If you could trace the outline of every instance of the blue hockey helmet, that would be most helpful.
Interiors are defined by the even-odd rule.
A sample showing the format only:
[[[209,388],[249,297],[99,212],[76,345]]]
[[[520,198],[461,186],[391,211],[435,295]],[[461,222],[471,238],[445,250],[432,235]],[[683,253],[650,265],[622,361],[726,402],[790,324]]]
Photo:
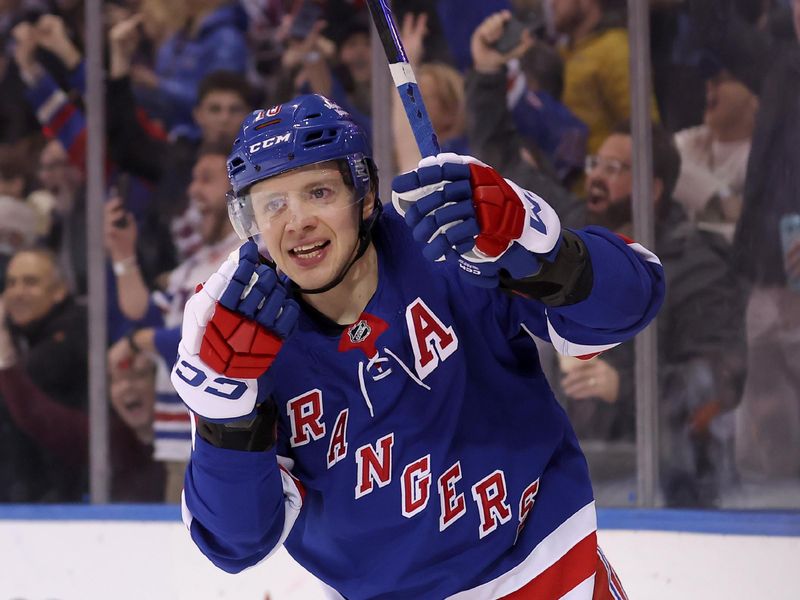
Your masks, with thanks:
[[[365,161],[371,158],[370,143],[364,131],[355,123],[347,112],[330,100],[320,95],[309,94],[300,96],[284,104],[254,111],[244,120],[228,160],[228,172],[234,195],[239,195],[253,184],[266,178],[300,167],[331,160],[344,159],[348,162],[353,185],[359,197],[365,196],[369,188],[369,173]]]
[[[352,186],[355,200],[360,206],[370,190],[375,169],[371,156],[369,140],[362,128],[354,122],[351,116],[334,102],[321,95],[310,94],[299,96],[289,102],[266,109],[254,110],[243,122],[227,162],[228,174],[233,191],[228,203],[229,216],[236,231],[243,240],[259,234],[249,191],[255,183],[294,169],[330,161],[340,161],[346,183]],[[364,222],[359,215],[359,243],[355,260],[362,255],[371,238],[370,231],[381,210],[380,202],[376,197],[373,215]]]

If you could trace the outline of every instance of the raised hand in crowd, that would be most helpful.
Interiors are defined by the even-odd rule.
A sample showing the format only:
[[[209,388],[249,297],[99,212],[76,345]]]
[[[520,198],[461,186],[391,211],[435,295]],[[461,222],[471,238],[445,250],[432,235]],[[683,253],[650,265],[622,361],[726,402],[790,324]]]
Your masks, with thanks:
[[[307,37],[301,41],[290,37],[287,43],[287,48],[283,56],[282,63],[285,69],[293,69],[301,67],[294,80],[294,88],[299,89],[308,83],[314,93],[329,94],[332,86],[332,80],[328,62],[334,55],[336,50],[335,44],[320,34],[328,24],[321,20],[315,23]]]
[[[316,58],[331,58],[335,52],[335,47],[331,41],[320,34],[327,26],[327,22],[320,20],[313,25],[308,35],[303,40],[288,37],[286,42],[287,46],[282,56],[282,66],[287,69],[291,69],[312,62]]]
[[[409,61],[413,66],[417,66],[421,62],[424,55],[424,41],[428,33],[428,14],[423,12],[419,14],[409,13],[404,15],[401,27],[401,37],[406,54]]]
[[[147,310],[149,292],[138,264],[136,249],[138,234],[136,222],[131,214],[125,210],[122,199],[117,197],[109,200],[105,206],[104,234],[106,246],[119,287],[118,299],[120,308],[124,315],[133,320],[142,318]]]
[[[12,36],[14,40],[13,53],[14,58],[22,78],[28,82],[36,79],[41,71],[41,68],[35,56],[37,45],[36,32],[33,25],[27,22],[21,22],[12,29]]]
[[[513,49],[505,54],[498,51],[494,46],[503,35],[505,25],[512,17],[511,11],[503,10],[487,17],[475,30],[471,39],[471,51],[475,70],[482,73],[494,73],[499,71],[508,61],[521,56],[534,45],[535,39],[527,29],[523,31],[519,44]]]
[[[106,247],[112,261],[117,262],[124,261],[135,256],[136,251],[137,231],[136,223],[131,214],[125,210],[122,198],[116,197],[108,201],[105,206],[104,232]]]
[[[82,58],[81,53],[70,38],[66,27],[62,18],[56,15],[46,14],[38,18],[34,28],[38,45],[58,57],[67,68],[71,70],[78,66]]]
[[[140,26],[143,18],[141,14],[136,14],[119,22],[110,29],[108,34],[110,58],[109,67],[110,78],[117,79],[129,75],[131,71],[132,60],[140,39]]]

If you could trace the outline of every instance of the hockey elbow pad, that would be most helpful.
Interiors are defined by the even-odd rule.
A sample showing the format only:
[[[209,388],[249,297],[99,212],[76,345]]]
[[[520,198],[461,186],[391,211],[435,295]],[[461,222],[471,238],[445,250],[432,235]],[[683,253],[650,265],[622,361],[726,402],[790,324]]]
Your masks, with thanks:
[[[500,271],[500,287],[504,290],[538,300],[551,307],[565,306],[575,304],[587,298],[591,291],[593,283],[593,273],[591,261],[586,246],[577,234],[569,230],[562,230],[561,243],[555,259],[551,262],[542,259],[540,269],[535,275],[515,280],[505,271]]]

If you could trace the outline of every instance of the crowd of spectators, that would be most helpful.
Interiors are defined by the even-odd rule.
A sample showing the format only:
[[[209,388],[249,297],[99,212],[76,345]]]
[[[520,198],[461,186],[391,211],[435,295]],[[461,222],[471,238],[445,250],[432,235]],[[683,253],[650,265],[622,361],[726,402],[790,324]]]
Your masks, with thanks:
[[[652,248],[666,268],[667,297],[658,322],[658,403],[662,502],[668,506],[800,506],[800,312],[800,227],[792,240],[789,223],[800,220],[800,6],[799,0],[651,0],[653,206],[656,238]],[[183,305],[195,289],[239,243],[226,216],[226,157],[241,121],[253,108],[273,106],[300,93],[322,93],[346,109],[369,131],[372,121],[370,24],[364,0],[108,0],[104,3],[108,196],[104,235],[107,257],[112,500],[178,502],[190,441],[190,420],[167,377],[176,353]],[[0,253],[0,502],[81,502],[88,498],[86,145],[84,8],[82,0],[1,0],[0,5]],[[627,237],[632,236],[632,171],[639,157],[630,133],[630,57],[625,0],[393,0],[393,10],[443,151],[473,155],[549,201],[567,226],[603,225]],[[635,485],[635,388],[633,343],[624,344],[588,362],[566,359],[541,346],[545,366],[587,452],[601,502],[630,503]],[[393,173],[414,168],[420,157],[399,100],[392,98]],[[746,496],[748,485],[768,489],[770,484],[795,491],[776,498]]]

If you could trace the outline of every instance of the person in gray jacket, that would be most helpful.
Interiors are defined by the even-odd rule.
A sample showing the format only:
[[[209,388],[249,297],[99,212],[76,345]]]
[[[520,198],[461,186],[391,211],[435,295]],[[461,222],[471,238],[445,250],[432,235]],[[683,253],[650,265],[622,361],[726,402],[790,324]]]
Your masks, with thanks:
[[[745,347],[743,327],[743,296],[730,260],[730,248],[722,236],[697,230],[688,220],[683,208],[671,198],[680,168],[680,158],[671,135],[657,127],[653,129],[653,186],[655,213],[655,251],[661,259],[667,279],[665,303],[658,320],[659,416],[660,420],[662,487],[667,506],[710,506],[716,503],[721,485],[732,477],[731,466],[733,428],[731,411],[739,403],[745,372]],[[633,344],[623,344],[592,360],[562,365],[561,385],[568,412],[581,439],[634,440],[635,426],[634,354]],[[586,211],[589,223],[603,225],[623,235],[631,236],[632,142],[629,128],[621,126],[603,142],[597,154],[587,158]]]

